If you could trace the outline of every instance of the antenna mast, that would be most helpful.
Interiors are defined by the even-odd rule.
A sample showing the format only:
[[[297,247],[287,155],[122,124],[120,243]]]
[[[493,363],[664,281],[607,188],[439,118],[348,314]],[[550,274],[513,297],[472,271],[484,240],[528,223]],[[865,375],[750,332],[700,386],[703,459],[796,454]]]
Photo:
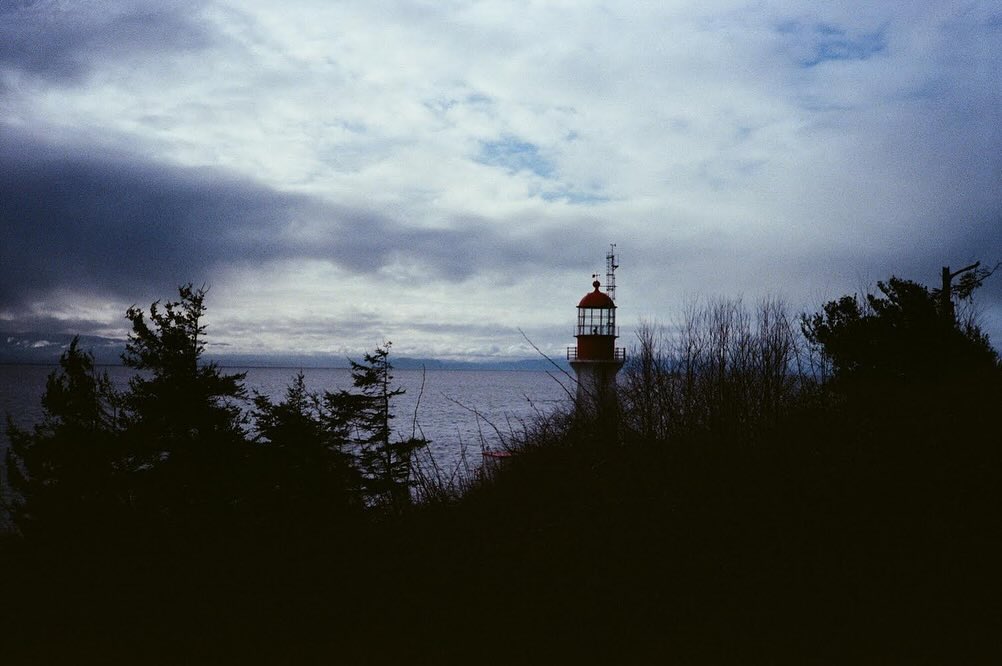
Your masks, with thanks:
[[[619,266],[616,260],[615,249],[616,251],[616,243],[611,243],[609,252],[606,257],[606,286],[605,291],[614,301],[616,297],[616,292],[615,271]]]

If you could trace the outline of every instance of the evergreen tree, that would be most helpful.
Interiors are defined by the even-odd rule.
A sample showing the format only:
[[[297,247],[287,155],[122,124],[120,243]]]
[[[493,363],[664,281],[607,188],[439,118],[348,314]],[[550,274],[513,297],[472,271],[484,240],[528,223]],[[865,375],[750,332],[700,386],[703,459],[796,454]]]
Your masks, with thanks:
[[[960,324],[938,293],[912,281],[892,277],[886,282],[878,282],[879,294],[868,294],[864,303],[855,296],[846,296],[826,304],[823,311],[802,319],[803,332],[811,343],[818,345],[832,362],[837,380],[844,384],[864,383],[926,384],[995,370],[998,356],[983,332],[973,323]]]
[[[825,304],[823,311],[801,320],[805,336],[830,360],[834,372],[828,394],[844,407],[839,417],[854,428],[850,438],[878,442],[885,448],[896,444],[905,447],[920,441],[928,442],[953,440],[971,418],[980,419],[1002,395],[1002,377],[997,355],[984,333],[970,321],[959,323],[951,307],[946,307],[940,295],[915,282],[892,277],[886,282],[878,282],[879,294],[867,294],[865,301],[849,295]]]
[[[143,311],[135,306],[129,308],[126,315],[132,326],[123,360],[124,364],[139,371],[130,381],[125,401],[130,456],[127,462],[137,482],[138,501],[154,512],[179,515],[189,512],[205,515],[212,510],[221,510],[234,503],[239,494],[240,469],[247,450],[242,414],[238,401],[246,397],[243,381],[246,373],[224,374],[215,363],[203,363],[205,325],[201,322],[206,309],[204,302],[206,290],[188,285],[179,287],[179,301],[155,302],[150,306],[148,322]]]
[[[425,440],[415,437],[404,440],[392,440],[391,421],[394,417],[390,400],[404,393],[403,388],[393,387],[392,365],[389,359],[391,343],[386,344],[365,355],[362,363],[351,361],[352,383],[357,392],[329,395],[328,399],[339,403],[343,411],[351,415],[350,420],[358,436],[358,463],[370,503],[399,511],[410,502],[411,456],[414,450],[426,444]]]
[[[7,428],[11,444],[5,457],[10,487],[17,493],[10,506],[12,516],[22,533],[85,531],[94,531],[120,514],[125,506],[120,466],[118,404],[119,400],[106,373],[98,373],[94,367],[94,355],[79,348],[79,338],[74,338],[69,347],[60,357],[60,368],[49,375],[42,400],[43,420],[30,431],[18,428],[9,416]]]
[[[360,480],[352,459],[346,449],[349,441],[350,417],[336,395],[323,396],[307,390],[304,373],[300,370],[287,388],[283,401],[275,403],[261,393],[255,396],[253,417],[260,447],[255,457],[269,490],[266,494],[271,509],[287,519],[315,518],[322,520],[333,512],[342,512],[358,504]]]

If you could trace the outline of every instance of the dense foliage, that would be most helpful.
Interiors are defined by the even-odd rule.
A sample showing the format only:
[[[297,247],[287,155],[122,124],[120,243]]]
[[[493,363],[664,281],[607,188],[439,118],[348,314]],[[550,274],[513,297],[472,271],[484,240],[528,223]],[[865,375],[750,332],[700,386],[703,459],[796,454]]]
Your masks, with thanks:
[[[868,383],[936,383],[956,377],[963,378],[996,368],[997,355],[980,329],[972,321],[962,325],[955,319],[953,306],[945,307],[937,295],[921,284],[893,277],[886,282],[878,282],[880,295],[868,294],[863,303],[855,296],[845,296],[824,306],[823,312],[804,318],[804,332],[810,342],[820,345],[833,364],[838,377],[843,382]]]
[[[58,532],[99,530],[99,522],[114,519],[125,500],[120,486],[121,470],[121,421],[118,409],[120,398],[113,390],[107,375],[96,372],[92,355],[80,349],[75,339],[60,359],[60,370],[49,375],[42,400],[44,419],[29,432],[15,427],[9,414],[7,431],[10,441],[6,462],[8,482],[17,495],[9,508],[16,522],[27,535],[53,530]]]
[[[93,357],[74,341],[60,359],[60,368],[50,375],[43,400],[44,420],[30,432],[9,424],[8,476],[15,494],[11,507],[14,520],[23,535],[97,535],[162,527],[189,531],[290,526],[344,515],[362,507],[403,507],[411,484],[408,453],[424,443],[418,438],[397,443],[390,434],[391,400],[403,391],[393,388],[388,344],[353,365],[354,390],[320,395],[307,392],[302,373],[293,380],[282,402],[275,404],[260,394],[253,399],[254,409],[247,413],[244,374],[226,374],[214,363],[203,362],[205,290],[182,285],[178,301],[152,303],[148,314],[134,306],[125,313],[132,327],[122,363],[136,370],[125,392],[116,394],[106,376],[95,371]]]
[[[301,373],[278,403],[258,395],[248,417],[254,428],[241,428],[239,382],[200,364],[198,316],[185,315],[184,299],[171,310],[154,309],[147,353],[136,338],[131,353],[144,361],[142,379],[117,397],[75,344],[68,350],[44,400],[48,417],[31,433],[12,430],[23,539],[9,543],[4,568],[20,574],[8,580],[5,625],[22,639],[7,647],[8,662],[78,661],[81,654],[100,654],[102,663],[999,663],[997,597],[1002,590],[1002,449],[998,446],[999,362],[982,331],[943,305],[942,293],[894,277],[863,299],[846,296],[797,321],[775,300],[748,309],[739,300],[693,305],[669,327],[648,324],[641,331],[622,376],[619,407],[558,413],[529,426],[509,444],[517,453],[492,473],[426,494],[418,506],[403,500],[414,442],[387,438],[395,392],[385,345],[353,367],[354,391],[310,393]],[[125,497],[143,498],[142,523],[169,526],[130,541],[106,538],[67,552],[31,538],[34,523],[63,527]],[[170,435],[145,427],[160,411],[140,397],[171,389],[156,385],[162,364],[187,383],[211,376]],[[164,478],[217,474],[227,490],[208,495],[205,482],[181,497],[136,480],[184,455],[188,469],[163,467]],[[203,531],[177,530],[192,521],[190,501],[217,507],[216,519]],[[152,353],[176,324],[189,331],[167,356]],[[230,447],[232,433],[256,433]]]

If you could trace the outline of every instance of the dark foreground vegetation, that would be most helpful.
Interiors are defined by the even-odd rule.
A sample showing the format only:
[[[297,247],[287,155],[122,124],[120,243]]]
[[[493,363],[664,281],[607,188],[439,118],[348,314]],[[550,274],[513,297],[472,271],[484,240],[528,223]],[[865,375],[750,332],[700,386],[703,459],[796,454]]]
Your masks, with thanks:
[[[390,441],[388,426],[393,388],[386,346],[356,365],[354,391],[313,395],[295,378],[281,404],[258,397],[249,416],[237,408],[242,379],[199,362],[203,293],[183,288],[179,302],[129,314],[134,330],[125,361],[140,371],[126,395],[115,395],[76,347],[68,350],[43,399],[49,418],[31,433],[13,429],[8,471],[17,498],[11,508],[21,534],[8,536],[2,551],[2,663],[709,663],[999,663],[1002,653],[999,411],[1002,389],[998,357],[963,306],[986,272],[971,271],[967,280],[938,291],[894,277],[867,298],[844,297],[815,315],[792,319],[780,303],[715,302],[686,311],[676,327],[645,326],[622,378],[619,405],[594,405],[534,423],[510,442],[517,453],[492,474],[455,483],[412,473],[422,440]]]

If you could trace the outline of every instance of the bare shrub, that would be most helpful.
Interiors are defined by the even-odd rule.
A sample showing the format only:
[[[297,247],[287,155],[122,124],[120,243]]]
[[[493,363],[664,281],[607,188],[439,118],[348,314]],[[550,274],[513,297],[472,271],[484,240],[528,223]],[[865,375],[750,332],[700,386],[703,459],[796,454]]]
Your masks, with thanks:
[[[625,369],[621,394],[626,425],[646,441],[663,440],[710,430],[728,429],[740,434],[770,427],[803,391],[814,383],[814,367],[797,322],[782,300],[771,298],[760,301],[752,310],[739,299],[719,299],[701,303],[692,301],[685,305],[678,320],[670,326],[648,321],[642,322],[637,332],[637,340]]]

